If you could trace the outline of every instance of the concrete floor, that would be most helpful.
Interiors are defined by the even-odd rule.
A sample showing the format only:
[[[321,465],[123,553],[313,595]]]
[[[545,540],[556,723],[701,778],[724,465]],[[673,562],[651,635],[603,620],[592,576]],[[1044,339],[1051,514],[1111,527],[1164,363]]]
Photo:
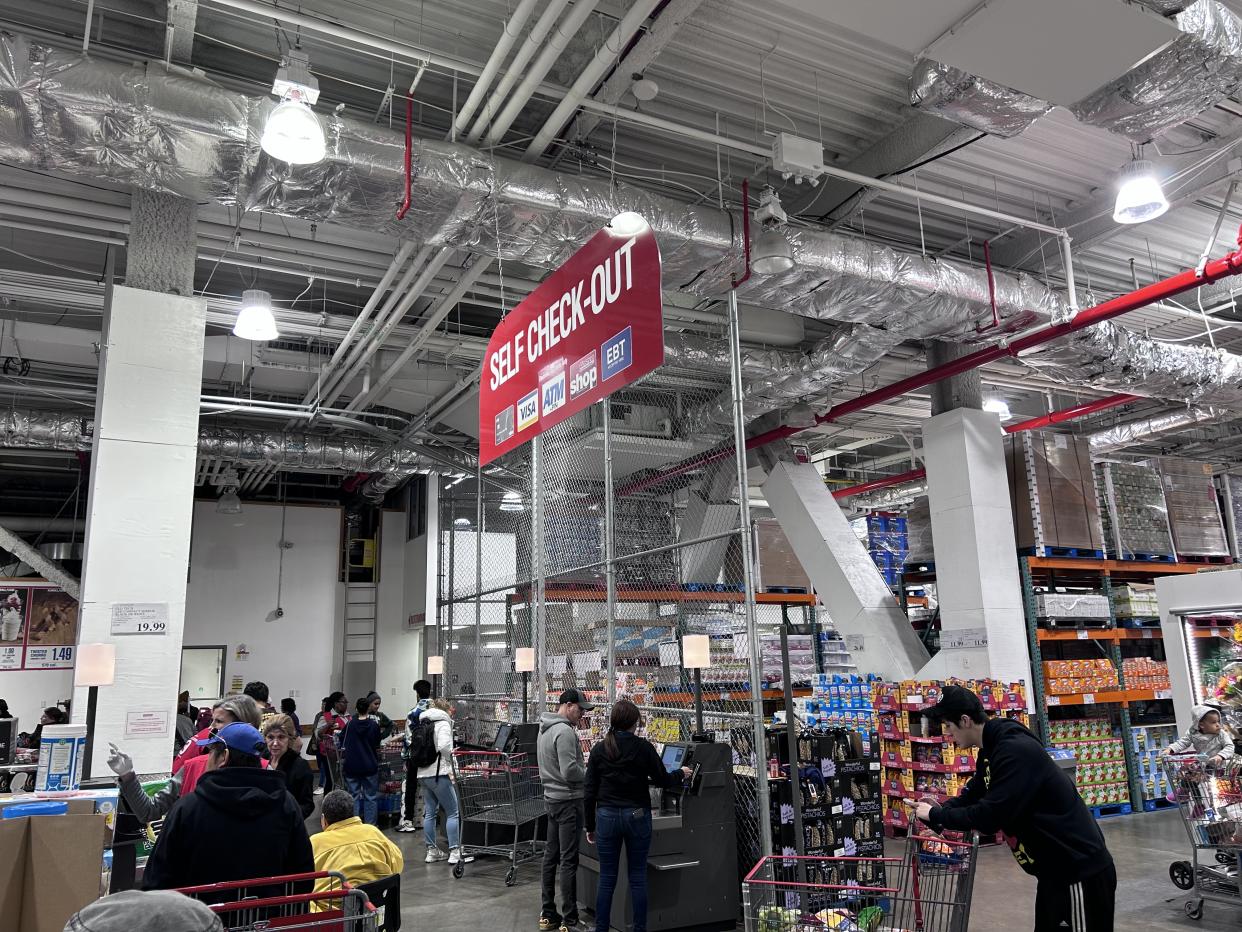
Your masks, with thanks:
[[[537,930],[540,903],[538,862],[519,866],[516,886],[507,889],[503,883],[507,863],[484,857],[467,866],[465,878],[455,882],[446,863],[426,865],[422,833],[404,834],[389,832],[407,858],[402,884],[403,928],[411,932],[433,928],[438,932],[529,932]],[[1236,932],[1242,925],[1242,908],[1205,903],[1204,917],[1199,923],[1186,918],[1182,909],[1186,896],[1168,881],[1168,863],[1188,856],[1188,844],[1176,810],[1105,819],[1101,824],[1117,865],[1119,880],[1115,932],[1169,932],[1176,929],[1203,932]],[[1033,909],[1035,882],[1020,871],[1008,851],[994,847],[983,850],[977,875],[970,932],[1016,932],[1029,927]]]

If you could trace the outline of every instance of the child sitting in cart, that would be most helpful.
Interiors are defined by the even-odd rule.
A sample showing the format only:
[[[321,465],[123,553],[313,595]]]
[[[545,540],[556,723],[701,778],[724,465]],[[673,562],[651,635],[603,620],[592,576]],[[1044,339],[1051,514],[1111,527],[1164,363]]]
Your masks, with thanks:
[[[1235,756],[1234,739],[1224,726],[1220,711],[1206,705],[1197,705],[1192,708],[1193,724],[1183,737],[1179,739],[1162,752],[1162,756],[1194,754],[1204,763],[1217,767]]]

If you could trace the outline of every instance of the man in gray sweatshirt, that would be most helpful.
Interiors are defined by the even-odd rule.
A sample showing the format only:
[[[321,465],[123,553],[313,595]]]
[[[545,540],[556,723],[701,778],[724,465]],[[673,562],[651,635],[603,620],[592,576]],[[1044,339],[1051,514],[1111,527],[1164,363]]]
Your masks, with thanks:
[[[583,714],[595,709],[577,689],[571,688],[560,694],[557,713],[542,713],[537,748],[538,761],[548,819],[548,835],[544,856],[542,878],[542,906],[539,925],[541,932],[571,932],[577,924],[576,878],[579,856],[579,840],[584,824],[584,794],[585,766],[577,732]],[[561,880],[563,909],[558,911],[556,904],[556,880],[559,869]]]

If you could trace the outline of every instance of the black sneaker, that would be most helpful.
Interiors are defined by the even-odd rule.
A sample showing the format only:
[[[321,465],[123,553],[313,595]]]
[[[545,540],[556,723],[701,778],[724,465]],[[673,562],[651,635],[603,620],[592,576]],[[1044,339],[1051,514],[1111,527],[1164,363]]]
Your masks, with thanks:
[[[559,929],[561,923],[559,919],[551,919],[542,915],[539,920],[539,928],[540,932],[554,932]]]

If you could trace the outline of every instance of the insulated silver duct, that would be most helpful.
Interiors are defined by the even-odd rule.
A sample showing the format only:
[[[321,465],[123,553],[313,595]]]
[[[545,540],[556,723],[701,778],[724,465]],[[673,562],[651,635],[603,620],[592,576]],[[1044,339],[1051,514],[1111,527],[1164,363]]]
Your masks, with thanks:
[[[1242,19],[1217,0],[1197,0],[1172,17],[1182,35],[1070,108],[1079,121],[1102,127],[1140,144],[1196,116],[1235,93],[1242,84]]]
[[[1208,423],[1237,418],[1239,414],[1224,409],[1191,407],[1184,410],[1160,414],[1146,419],[1126,423],[1089,435],[1090,453],[1100,455],[1116,451],[1139,444],[1164,434]]]
[[[1053,107],[1049,102],[929,59],[917,60],[909,80],[909,101],[914,108],[992,135],[1007,138],[1018,135]]]

